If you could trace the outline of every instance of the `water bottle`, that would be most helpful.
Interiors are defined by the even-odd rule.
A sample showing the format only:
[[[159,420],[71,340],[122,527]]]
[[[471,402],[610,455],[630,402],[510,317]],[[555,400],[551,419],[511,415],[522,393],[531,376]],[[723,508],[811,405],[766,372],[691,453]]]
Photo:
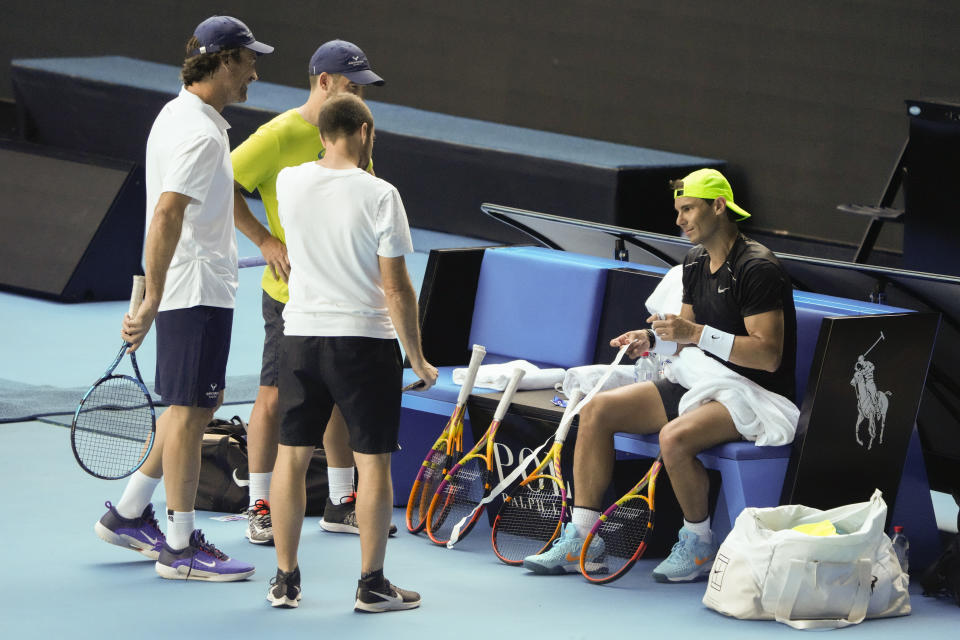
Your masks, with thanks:
[[[891,539],[894,550],[900,563],[901,568],[904,572],[908,572],[908,566],[909,560],[908,556],[909,550],[909,542],[905,534],[903,533],[904,527],[899,525],[894,527],[894,534]]]
[[[644,352],[636,361],[634,367],[634,378],[635,382],[656,381],[661,377],[659,355],[649,352]]]

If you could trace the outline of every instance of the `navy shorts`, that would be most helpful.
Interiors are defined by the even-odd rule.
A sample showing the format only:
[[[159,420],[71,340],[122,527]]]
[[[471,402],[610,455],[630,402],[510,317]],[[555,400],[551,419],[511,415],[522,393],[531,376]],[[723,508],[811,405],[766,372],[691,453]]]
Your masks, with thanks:
[[[233,309],[203,306],[159,312],[155,319],[157,343],[155,390],[165,404],[192,407],[215,407],[225,384],[225,373],[232,331]]]
[[[262,314],[264,322],[264,339],[260,379],[259,384],[263,386],[277,386],[281,344],[283,337],[284,323],[282,314],[285,304],[273,299],[266,291],[262,291]]]
[[[351,449],[355,452],[369,454],[391,453],[399,448],[397,443],[401,408],[402,365],[399,346],[396,340],[349,336],[344,337],[283,336],[278,384],[281,419],[279,443],[290,446],[321,446],[326,426],[334,406],[338,406],[347,424]]]

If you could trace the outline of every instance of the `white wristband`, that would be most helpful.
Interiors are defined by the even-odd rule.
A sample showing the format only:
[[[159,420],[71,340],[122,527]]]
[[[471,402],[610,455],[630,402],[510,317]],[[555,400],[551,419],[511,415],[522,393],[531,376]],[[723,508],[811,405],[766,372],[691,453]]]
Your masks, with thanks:
[[[728,361],[733,347],[735,336],[711,327],[708,325],[704,325],[698,347],[703,350],[713,354],[725,361]]]

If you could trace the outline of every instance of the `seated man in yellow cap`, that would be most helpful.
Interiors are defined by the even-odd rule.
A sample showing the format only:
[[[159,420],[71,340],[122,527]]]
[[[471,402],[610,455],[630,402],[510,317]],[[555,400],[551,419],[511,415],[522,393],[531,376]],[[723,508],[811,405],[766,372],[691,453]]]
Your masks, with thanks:
[[[649,350],[667,355],[686,346],[696,346],[734,371],[774,392],[793,400],[796,350],[796,324],[791,281],[771,251],[740,233],[736,223],[751,216],[734,202],[731,186],[719,171],[703,168],[673,183],[677,224],[694,246],[684,257],[682,305],[680,316],[649,317],[652,328],[630,331],[610,341],[612,348],[634,343],[626,353],[634,358]],[[711,532],[708,504],[709,480],[697,454],[713,446],[742,438],[725,406],[713,400],[678,415],[679,401],[686,390],[682,385],[662,379],[629,385],[598,394],[581,412],[574,461],[574,506],[571,523],[565,525],[560,538],[547,552],[525,559],[524,566],[537,573],[561,573],[578,570],[578,560],[584,538],[599,516],[604,493],[611,480],[615,457],[613,439],[615,432],[658,433],[663,460],[684,516],[684,525],[670,555],[652,573],[658,582],[691,582],[708,573],[719,543]]]

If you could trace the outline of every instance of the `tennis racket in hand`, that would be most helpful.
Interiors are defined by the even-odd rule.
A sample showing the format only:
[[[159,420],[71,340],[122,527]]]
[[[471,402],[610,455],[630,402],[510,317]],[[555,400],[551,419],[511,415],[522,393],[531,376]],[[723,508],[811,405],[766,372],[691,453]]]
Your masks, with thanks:
[[[491,490],[490,479],[493,466],[494,440],[502,420],[510,405],[514,394],[526,371],[516,368],[503,393],[487,431],[474,446],[446,475],[433,495],[427,516],[427,533],[434,543],[444,545],[449,541],[455,525],[463,518],[471,514],[470,520],[460,530],[458,539],[464,538],[477,522],[484,509],[475,509]]]
[[[465,379],[461,387],[456,405],[451,416],[437,440],[428,452],[416,476],[406,507],[406,525],[409,532],[417,534],[427,526],[427,516],[433,495],[450,468],[459,460],[462,450],[463,419],[466,409],[466,402],[470,395],[479,368],[486,353],[485,347],[474,344]]]
[[[648,540],[654,526],[654,496],[656,481],[663,464],[659,454],[646,474],[631,490],[603,512],[585,539],[581,552],[580,561],[581,572],[588,581],[598,584],[609,583],[625,575],[646,550]]]
[[[491,539],[494,551],[499,559],[509,565],[521,566],[525,557],[543,552],[558,534],[567,513],[566,490],[561,471],[561,455],[563,444],[576,414],[576,410],[583,393],[577,389],[572,394],[554,437],[554,442],[547,454],[535,469],[523,479],[511,495],[504,494],[504,500],[493,524]]]
[[[114,374],[130,344],[125,342],[107,370],[84,395],[74,414],[71,430],[71,444],[75,458],[83,470],[96,477],[104,479],[119,479],[127,476],[139,469],[152,449],[155,437],[155,411],[150,394],[143,382],[134,353],[129,354],[135,377]],[[134,317],[144,297],[145,285],[143,276],[135,276],[128,315]]]

